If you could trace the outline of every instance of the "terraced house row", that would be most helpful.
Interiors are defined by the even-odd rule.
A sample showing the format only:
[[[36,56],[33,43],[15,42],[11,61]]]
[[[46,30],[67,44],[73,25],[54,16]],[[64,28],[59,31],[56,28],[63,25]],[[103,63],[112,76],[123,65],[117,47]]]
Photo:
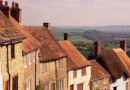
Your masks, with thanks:
[[[101,50],[101,42],[95,42],[95,59],[88,61],[72,44],[69,39],[69,34],[67,33],[64,34],[64,41],[57,41],[51,31],[50,27],[50,23],[43,23],[43,27],[25,27],[21,25],[21,15],[22,9],[20,8],[18,3],[12,2],[12,7],[8,6],[7,0],[4,5],[2,0],[0,2],[0,90],[36,90],[40,81],[42,86],[43,90],[130,90],[130,58],[126,55],[127,47],[127,42],[124,40],[120,42],[120,48],[113,49],[109,50]]]

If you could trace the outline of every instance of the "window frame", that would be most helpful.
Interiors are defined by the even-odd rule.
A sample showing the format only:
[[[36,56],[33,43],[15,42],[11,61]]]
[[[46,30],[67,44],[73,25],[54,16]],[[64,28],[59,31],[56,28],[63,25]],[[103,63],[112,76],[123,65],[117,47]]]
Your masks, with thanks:
[[[49,90],[49,84],[44,84],[44,90]],[[47,88],[48,89],[45,88],[46,86]]]
[[[79,83],[81,84],[77,84],[77,90],[79,90],[79,86],[82,85],[82,90],[84,90],[83,86],[84,88],[84,83]],[[81,90],[81,89],[80,88],[80,90]]]
[[[13,42],[11,45],[11,59],[14,59],[15,57],[15,44]]]
[[[107,78],[108,77],[104,78],[104,84],[107,84]]]
[[[47,72],[47,62],[46,62],[42,64],[42,69],[43,67],[42,72],[44,72],[42,73]]]
[[[29,65],[31,65],[31,53],[27,54],[30,56],[28,56],[29,60]]]
[[[73,78],[77,78],[77,70],[73,70]]]
[[[84,76],[86,75],[86,67],[85,67],[81,69],[81,75]],[[84,73],[84,71],[85,71],[85,72]]]
[[[59,59],[61,60],[58,60],[59,64],[59,68],[63,68],[63,59]]]
[[[35,52],[33,52],[33,62],[35,62]]]
[[[125,86],[126,88],[126,90],[129,90],[129,82],[126,82]]]
[[[27,66],[27,62],[26,55],[24,55],[24,68],[28,67]]]
[[[95,80],[95,86],[98,86],[99,82],[99,80]]]
[[[58,87],[57,85],[57,90],[64,90],[64,79],[60,79],[62,80],[58,80],[58,85],[57,83]]]

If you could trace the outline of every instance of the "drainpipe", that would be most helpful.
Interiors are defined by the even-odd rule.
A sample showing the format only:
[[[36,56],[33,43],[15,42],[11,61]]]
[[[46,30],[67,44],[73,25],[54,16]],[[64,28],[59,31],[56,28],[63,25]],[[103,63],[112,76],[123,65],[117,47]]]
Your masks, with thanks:
[[[3,77],[1,73],[1,45],[0,47],[0,88],[3,89]]]
[[[58,90],[57,85],[58,87],[57,82],[58,82],[57,77],[58,77],[57,74],[57,65],[55,60],[55,66],[56,78],[56,83],[55,87],[56,85],[56,90]]]
[[[9,90],[10,90],[11,84],[10,80],[11,82],[10,77],[11,76],[9,70],[9,62],[8,55],[9,57],[8,52],[8,44],[6,45],[7,51],[7,71],[9,75]]]
[[[36,64],[36,50],[35,52],[35,90],[36,90],[36,82],[37,84],[36,79],[36,73],[37,69]]]

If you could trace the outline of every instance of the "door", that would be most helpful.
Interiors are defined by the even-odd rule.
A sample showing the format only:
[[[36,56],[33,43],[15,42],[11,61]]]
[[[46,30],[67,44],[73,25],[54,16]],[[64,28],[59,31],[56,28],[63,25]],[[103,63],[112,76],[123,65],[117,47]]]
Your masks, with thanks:
[[[117,90],[117,87],[113,87],[113,90]]]
[[[12,90],[18,90],[18,76],[17,76],[13,78],[13,84],[12,82],[13,87],[12,85]]]
[[[72,84],[70,87],[70,90],[74,90],[74,88]]]
[[[6,81],[5,84],[5,90],[8,90],[8,81]]]

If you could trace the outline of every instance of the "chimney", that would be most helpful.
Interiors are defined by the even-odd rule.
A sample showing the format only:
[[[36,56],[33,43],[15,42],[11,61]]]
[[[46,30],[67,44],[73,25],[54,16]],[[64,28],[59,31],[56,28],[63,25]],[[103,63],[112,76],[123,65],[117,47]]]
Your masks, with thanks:
[[[5,1],[5,6],[8,6],[8,1]]]
[[[123,40],[124,41],[120,41],[120,48],[122,48],[126,53],[127,51],[127,41]]]
[[[14,19],[20,23],[21,23],[21,13],[22,9],[20,7],[19,9],[19,4],[14,2],[12,2],[11,15]]]
[[[64,40],[69,40],[69,33],[64,33]]]
[[[43,27],[44,26],[48,29],[50,30],[50,23],[43,23]]]
[[[3,0],[1,0],[0,3],[0,10],[8,17],[6,18],[10,18],[11,9],[8,5],[8,4],[7,0],[5,3],[5,7],[3,4]]]
[[[101,51],[101,42],[96,42],[94,43],[95,47],[95,55],[98,56]]]
[[[3,0],[0,0],[0,5],[3,5]]]

